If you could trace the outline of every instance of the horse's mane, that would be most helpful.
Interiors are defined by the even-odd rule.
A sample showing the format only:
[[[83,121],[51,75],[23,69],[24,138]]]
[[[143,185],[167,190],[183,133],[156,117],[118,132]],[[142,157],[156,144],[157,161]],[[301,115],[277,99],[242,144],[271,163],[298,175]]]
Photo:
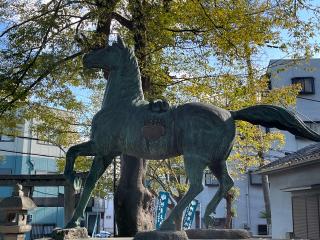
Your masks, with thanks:
[[[135,57],[133,49],[129,47],[125,46],[122,53],[122,59],[126,61],[124,64],[126,65],[126,70],[129,71],[135,71],[139,68],[138,65],[136,57]]]

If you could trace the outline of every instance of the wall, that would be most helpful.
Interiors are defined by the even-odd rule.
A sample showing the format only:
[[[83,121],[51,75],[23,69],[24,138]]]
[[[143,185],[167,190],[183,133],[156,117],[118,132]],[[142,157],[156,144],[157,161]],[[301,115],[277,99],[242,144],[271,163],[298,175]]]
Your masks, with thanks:
[[[320,164],[307,167],[301,167],[290,170],[269,175],[270,187],[271,202],[272,220],[272,238],[276,239],[280,239],[285,238],[287,232],[293,232],[292,213],[291,192],[284,192],[283,189],[294,187],[309,186],[315,184],[320,184]]]
[[[320,102],[316,102],[320,100],[320,59],[311,59],[307,61],[303,60],[294,62],[291,60],[271,60],[269,66],[268,72],[272,74],[270,78],[272,88],[280,88],[284,86],[292,85],[291,79],[295,77],[314,77],[314,84],[315,94],[301,94],[297,97],[303,97],[301,98],[297,98],[296,106],[293,106],[299,114],[300,118],[305,121],[320,121],[320,110],[319,112]],[[284,152],[294,152],[314,142],[301,138],[297,138],[293,135],[287,132],[284,132],[286,139],[286,143],[283,149]],[[303,98],[311,99],[312,100],[301,99]]]
[[[297,101],[296,106],[292,106],[297,112],[302,120],[307,121],[320,121],[320,113],[319,109],[320,105],[319,101],[320,99],[320,59],[311,59],[307,61],[303,60],[298,61],[286,60],[274,60],[270,61],[268,72],[272,74],[270,78],[272,88],[278,88],[292,84],[291,79],[295,77],[313,77],[315,93],[313,94],[299,94]],[[272,214],[272,234],[273,238],[284,238],[287,231],[292,233],[293,229],[292,223],[291,194],[280,190],[290,185],[307,183],[307,181],[312,181],[314,176],[309,174],[307,179],[304,173],[294,176],[292,171],[289,172],[281,172],[281,174],[273,175],[269,176],[270,184],[270,190]],[[298,138],[291,134],[285,131],[281,131],[285,134],[286,142],[282,150],[282,153],[276,152],[270,153],[276,156],[283,156],[285,152],[289,153],[294,152],[314,142],[302,138]],[[308,100],[302,98],[312,99]],[[316,181],[318,177],[313,180]]]
[[[114,203],[113,194],[110,194],[104,199],[105,203],[105,209],[104,216],[103,229],[112,233],[113,233],[114,215]]]
[[[235,186],[240,189],[240,195],[235,203],[236,216],[233,220],[233,228],[244,229],[245,226],[248,226],[250,231],[254,234],[258,234],[258,224],[266,224],[266,220],[259,217],[260,212],[264,210],[264,203],[262,189],[260,185],[252,185],[249,183],[249,179],[248,175],[243,175],[235,179]],[[201,218],[203,219],[206,207],[210,200],[212,199],[218,188],[210,186],[205,186],[204,190],[195,198],[199,200],[201,208],[200,212],[201,214]],[[225,218],[226,214],[226,206],[224,198],[217,208],[215,216],[217,218]],[[206,227],[202,221],[202,228]]]

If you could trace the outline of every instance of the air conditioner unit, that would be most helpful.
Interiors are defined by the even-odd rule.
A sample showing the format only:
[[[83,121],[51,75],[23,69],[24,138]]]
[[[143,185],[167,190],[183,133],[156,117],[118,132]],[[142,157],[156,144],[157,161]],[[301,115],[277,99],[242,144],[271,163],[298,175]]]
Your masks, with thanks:
[[[258,235],[268,235],[268,226],[265,224],[262,224],[258,225]]]

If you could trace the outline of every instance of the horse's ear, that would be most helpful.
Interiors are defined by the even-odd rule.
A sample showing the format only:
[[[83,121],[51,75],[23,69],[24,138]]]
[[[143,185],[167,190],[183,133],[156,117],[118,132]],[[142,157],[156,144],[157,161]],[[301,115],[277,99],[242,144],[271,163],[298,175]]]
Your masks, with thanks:
[[[121,35],[117,35],[117,43],[120,48],[125,48],[125,45],[121,37],[119,36]]]

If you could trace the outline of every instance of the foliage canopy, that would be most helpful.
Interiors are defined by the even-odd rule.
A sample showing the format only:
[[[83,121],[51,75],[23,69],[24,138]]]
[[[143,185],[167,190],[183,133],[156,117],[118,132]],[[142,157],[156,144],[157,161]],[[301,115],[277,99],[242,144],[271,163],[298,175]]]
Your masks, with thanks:
[[[258,103],[293,104],[298,88],[292,87],[268,91],[268,79],[264,76],[266,69],[261,67],[261,59],[266,49],[271,48],[284,53],[289,57],[310,57],[319,52],[319,46],[315,40],[318,30],[319,8],[307,0],[298,1],[284,0],[139,0],[35,0],[31,1],[19,0],[0,0],[0,7],[0,120],[1,132],[10,129],[23,120],[35,118],[53,128],[58,133],[65,133],[59,144],[67,146],[81,140],[86,136],[70,135],[74,130],[87,132],[90,125],[90,108],[97,109],[91,100],[101,93],[105,82],[101,74],[83,69],[80,57],[91,48],[104,46],[107,38],[112,39],[114,33],[120,33],[127,43],[135,49],[140,66],[147,99],[167,97],[173,104],[192,100],[207,102],[229,109],[237,109]],[[266,152],[275,141],[283,142],[283,137],[276,133],[262,133],[258,127],[239,122],[238,126],[239,132],[232,159],[237,159],[240,169],[245,170],[247,166],[257,162],[257,154],[250,156],[249,152]],[[72,114],[60,117],[48,106],[72,112]],[[81,94],[94,96],[91,98],[81,97]],[[46,127],[37,130],[43,131]]]

